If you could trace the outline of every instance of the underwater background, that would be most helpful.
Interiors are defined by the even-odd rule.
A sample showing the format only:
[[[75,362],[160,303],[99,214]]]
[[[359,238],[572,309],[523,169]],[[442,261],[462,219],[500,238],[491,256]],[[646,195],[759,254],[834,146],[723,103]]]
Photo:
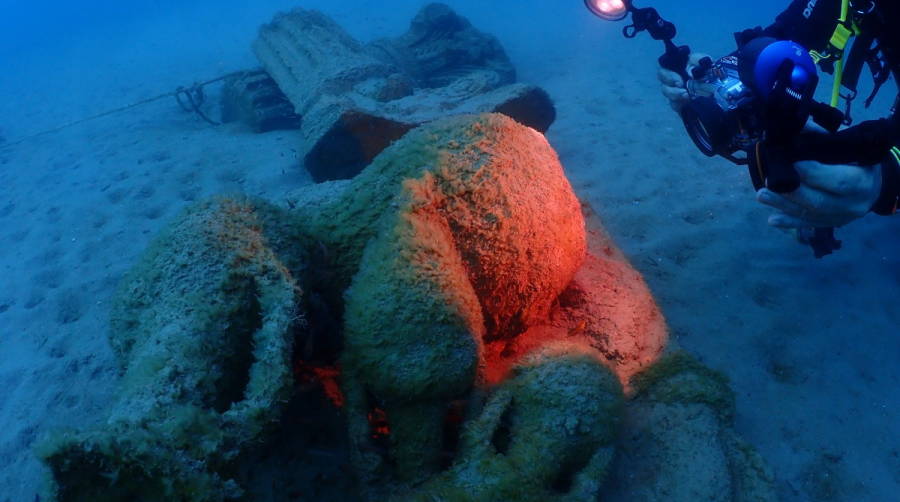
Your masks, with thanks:
[[[613,239],[648,283],[669,325],[671,338],[706,365],[727,375],[736,394],[735,431],[758,450],[773,472],[781,501],[891,501],[900,494],[900,308],[900,221],[871,215],[838,231],[844,249],[820,261],[808,249],[766,225],[767,209],[757,204],[745,169],[698,153],[658,90],[655,62],[663,46],[644,35],[628,41],[619,32],[626,22],[608,23],[591,16],[581,1],[445,0],[478,29],[498,37],[522,81],[543,87],[555,102],[558,117],[547,134],[578,197],[599,213]],[[167,99],[13,144],[38,132],[229,72],[259,66],[250,48],[259,28],[279,11],[298,7],[321,10],[362,42],[403,33],[425,1],[146,1],[24,2],[3,0],[0,22],[0,421],[0,502],[35,501],[47,472],[32,450],[45,433],[62,428],[84,428],[101,423],[121,377],[107,337],[111,304],[117,285],[158,233],[188,205],[221,193],[241,193],[273,200],[314,182],[301,166],[289,130],[255,134],[231,124],[212,127]],[[787,1],[732,2],[647,0],[680,29],[676,41],[717,56],[733,50],[733,31],[769,23]],[[886,115],[897,87],[891,81],[868,110],[856,108],[856,120]],[[864,76],[860,95],[867,95],[872,82]],[[824,76],[819,90],[830,88],[830,77]]]

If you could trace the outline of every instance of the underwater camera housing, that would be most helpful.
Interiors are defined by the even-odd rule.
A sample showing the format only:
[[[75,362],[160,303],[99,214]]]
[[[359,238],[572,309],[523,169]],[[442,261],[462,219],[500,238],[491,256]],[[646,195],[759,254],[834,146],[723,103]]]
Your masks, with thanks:
[[[631,0],[583,0],[592,13],[606,20],[621,20],[631,13],[633,22],[622,30],[626,39],[646,30],[654,39],[663,41],[666,51],[658,60],[661,67],[679,74],[684,81],[690,100],[680,113],[686,131],[699,150],[707,156],[719,155],[736,164],[747,165],[755,189],[767,188],[775,192],[784,193],[796,190],[801,183],[793,164],[800,160],[816,160],[815,153],[801,146],[811,142],[798,140],[810,118],[829,132],[836,133],[844,118],[840,111],[812,99],[819,81],[816,67],[807,49],[794,42],[759,36],[744,43],[738,39],[738,51],[716,61],[704,57],[696,66],[688,67],[691,52],[688,46],[676,46],[673,40],[677,33],[675,26],[661,17],[654,8],[636,8]],[[816,228],[803,238],[813,249],[815,256],[820,258],[840,248],[841,243],[834,238],[833,228]]]
[[[737,53],[723,57],[714,63],[701,61],[703,72],[697,77],[687,81],[686,86],[690,100],[682,112],[682,117],[689,135],[701,152],[709,156],[720,155],[737,164],[748,164],[749,159],[733,156],[740,151],[748,152],[757,143],[775,136],[787,139],[802,130],[810,115],[812,99],[818,80],[814,64],[804,48],[793,42],[760,37],[744,45]],[[791,191],[797,187],[786,186],[776,191]]]
[[[816,152],[804,151],[797,140],[810,118],[832,134],[837,131],[843,119],[843,113],[813,99],[818,82],[815,64],[805,48],[792,41],[781,41],[766,37],[758,37],[742,45],[737,52],[713,62],[703,64],[703,73],[685,83],[691,99],[682,112],[682,118],[689,135],[703,154],[710,156],[719,155],[737,164],[749,164],[750,175],[756,190],[765,187],[780,193],[796,190],[800,181],[792,165],[796,160],[812,160]],[[744,157],[735,156],[739,152],[746,152]]]

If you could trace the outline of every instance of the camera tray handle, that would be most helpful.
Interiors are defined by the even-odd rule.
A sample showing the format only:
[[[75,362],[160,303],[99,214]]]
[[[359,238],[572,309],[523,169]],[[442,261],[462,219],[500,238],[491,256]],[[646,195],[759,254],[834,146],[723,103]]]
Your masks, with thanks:
[[[692,77],[687,74],[687,67],[690,55],[690,49],[687,45],[676,46],[670,38],[663,41],[666,46],[666,52],[658,58],[658,62],[661,67],[679,74],[685,83]]]

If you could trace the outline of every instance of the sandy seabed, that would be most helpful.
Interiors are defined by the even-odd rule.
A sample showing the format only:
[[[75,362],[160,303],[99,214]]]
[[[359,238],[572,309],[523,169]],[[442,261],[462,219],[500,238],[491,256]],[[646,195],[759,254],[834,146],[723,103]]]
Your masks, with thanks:
[[[591,18],[578,1],[544,14],[522,11],[521,2],[501,1],[488,13],[476,1],[448,2],[482,29],[498,35],[518,67],[521,80],[545,87],[556,101],[560,118],[548,133],[579,196],[596,207],[619,244],[651,285],[678,343],[730,377],[738,398],[737,431],[758,448],[775,471],[782,500],[895,501],[900,485],[900,340],[897,335],[900,291],[900,220],[870,216],[838,232],[845,249],[824,260],[813,260],[811,251],[765,225],[767,210],[755,203],[745,169],[699,155],[659,94],[655,76],[656,42],[620,39],[617,29]],[[289,191],[313,182],[299,166],[290,131],[256,135],[237,125],[211,127],[167,100],[0,150],[0,496],[0,502],[33,501],[44,472],[30,448],[43,432],[61,427],[85,427],[100,420],[117,384],[117,371],[106,337],[109,304],[117,282],[154,236],[182,207],[217,193],[242,192],[278,201]],[[255,65],[248,46],[257,25],[290,2],[274,1],[249,8],[199,7],[105,28],[15,51],[0,87],[0,130],[9,142],[51,126],[171,90],[176,86]],[[322,8],[362,39],[401,32],[420,4],[403,0],[384,12],[308,1],[302,5]],[[709,51],[726,50],[731,31],[770,19],[775,12],[742,15],[724,8],[712,14],[728,20],[722,38],[708,44]],[[887,109],[894,89],[889,85],[872,109]],[[687,25],[685,39],[701,38],[700,28]]]

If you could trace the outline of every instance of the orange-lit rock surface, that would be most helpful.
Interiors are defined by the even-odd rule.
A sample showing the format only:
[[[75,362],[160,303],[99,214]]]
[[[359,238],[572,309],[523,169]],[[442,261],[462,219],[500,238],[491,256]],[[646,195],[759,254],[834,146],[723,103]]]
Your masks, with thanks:
[[[510,337],[545,318],[557,296],[563,291],[584,259],[585,247],[584,225],[578,202],[556,154],[543,135],[500,114],[458,116],[437,121],[415,129],[384,151],[374,162],[348,184],[335,190],[335,184],[322,184],[294,194],[305,237],[327,250],[328,266],[337,272],[331,284],[343,290],[360,268],[363,250],[382,228],[380,219],[393,217],[398,211],[397,196],[404,190],[429,198],[418,214],[431,207],[449,227],[456,251],[464,262],[466,274],[479,299],[488,339]],[[434,178],[430,185],[423,182],[426,172]],[[320,192],[330,193],[324,201]]]
[[[384,188],[385,179],[395,179],[395,194],[374,225],[345,298],[343,367],[345,388],[359,386],[372,396],[368,401],[383,406],[392,429],[392,458],[400,473],[423,475],[437,467],[441,445],[441,431],[447,402],[466,393],[477,382],[484,340],[511,338],[546,319],[557,296],[564,290],[584,258],[586,244],[581,209],[556,155],[544,136],[500,114],[443,119],[412,133],[383,153],[369,171],[352,182],[351,195]],[[412,161],[419,168],[406,175]],[[350,410],[361,417],[367,410]]]
[[[560,342],[576,345],[602,359],[621,382],[659,356],[666,343],[666,325],[643,281],[606,235],[597,217],[579,203],[554,150],[542,134],[498,113],[451,117],[417,128],[386,149],[363,172],[327,200],[314,194],[318,187],[298,196],[303,232],[324,248],[347,288],[343,296],[344,350],[341,356],[342,380],[349,415],[367,418],[377,406],[391,429],[391,461],[398,473],[424,475],[436,469],[440,455],[442,422],[448,402],[466,396],[473,387],[488,389],[502,380],[509,368],[543,347]],[[352,442],[361,453],[368,450],[369,423],[351,418]],[[374,456],[360,453],[358,465],[371,473],[383,468]],[[320,189],[334,192],[335,184]],[[591,223],[585,232],[585,214]]]
[[[635,373],[650,365],[663,353],[669,338],[664,318],[642,277],[630,264],[603,228],[599,217],[590,206],[584,205],[583,210],[587,224],[588,255],[569,285],[558,297],[551,311],[544,321],[512,339],[495,341],[486,345],[484,370],[485,384],[494,384],[502,380],[511,367],[524,355],[556,341],[582,344],[598,351],[612,371],[617,375],[624,386]]]

